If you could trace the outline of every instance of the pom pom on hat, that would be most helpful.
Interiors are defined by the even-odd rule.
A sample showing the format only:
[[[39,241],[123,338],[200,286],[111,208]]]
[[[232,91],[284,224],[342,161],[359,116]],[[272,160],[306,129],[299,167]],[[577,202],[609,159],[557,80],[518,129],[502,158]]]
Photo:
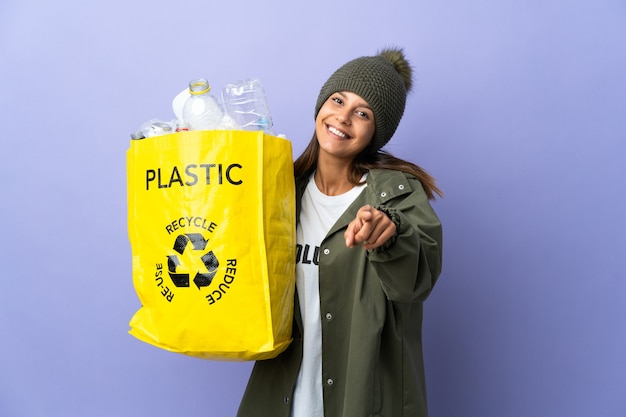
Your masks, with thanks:
[[[389,141],[395,132],[404,112],[407,93],[412,89],[412,69],[401,48],[387,48],[380,51],[377,55],[357,58],[345,64],[334,72],[321,89],[315,108],[315,118],[326,100],[335,92],[346,91],[357,94],[367,101],[374,113],[376,130],[372,142],[372,152],[379,150]]]

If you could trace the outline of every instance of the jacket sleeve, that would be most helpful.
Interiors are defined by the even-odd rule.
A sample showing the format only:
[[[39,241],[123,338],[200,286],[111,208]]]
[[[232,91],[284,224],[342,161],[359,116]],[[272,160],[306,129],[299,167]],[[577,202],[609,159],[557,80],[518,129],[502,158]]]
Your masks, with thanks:
[[[379,277],[387,297],[392,301],[403,302],[424,301],[430,293],[441,271],[442,257],[442,230],[440,221],[431,206],[419,180],[414,178],[411,182],[411,192],[381,203],[377,208],[382,209],[396,225],[396,234],[384,246],[368,252],[369,261]]]

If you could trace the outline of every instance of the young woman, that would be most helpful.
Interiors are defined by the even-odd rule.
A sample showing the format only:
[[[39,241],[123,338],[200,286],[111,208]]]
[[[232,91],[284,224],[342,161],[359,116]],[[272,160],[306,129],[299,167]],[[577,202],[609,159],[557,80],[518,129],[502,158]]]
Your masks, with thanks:
[[[394,134],[405,108],[406,96],[412,85],[412,70],[401,49],[385,49],[375,56],[357,58],[340,67],[322,87],[315,109],[315,134],[305,151],[295,162],[297,198],[297,292],[292,345],[276,359],[256,362],[238,413],[240,417],[304,417],[427,416],[421,336],[422,304],[433,288],[441,269],[441,225],[429,202],[439,191],[432,177],[419,167],[380,150]]]

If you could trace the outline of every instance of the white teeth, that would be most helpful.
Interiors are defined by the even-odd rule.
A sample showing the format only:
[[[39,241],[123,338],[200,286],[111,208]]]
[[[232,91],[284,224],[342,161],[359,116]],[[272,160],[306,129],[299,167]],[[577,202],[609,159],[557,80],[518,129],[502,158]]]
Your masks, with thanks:
[[[328,127],[328,128],[330,132],[334,134],[343,138],[347,137],[346,136],[345,133],[342,132],[335,128],[331,126]]]

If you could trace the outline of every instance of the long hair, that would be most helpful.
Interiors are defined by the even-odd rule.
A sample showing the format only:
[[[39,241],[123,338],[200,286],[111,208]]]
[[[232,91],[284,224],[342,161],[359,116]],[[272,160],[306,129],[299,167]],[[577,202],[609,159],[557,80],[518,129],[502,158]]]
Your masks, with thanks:
[[[356,186],[362,184],[361,178],[369,169],[387,169],[401,171],[414,176],[421,182],[428,199],[434,200],[436,195],[443,198],[443,193],[437,186],[434,177],[422,168],[415,164],[396,157],[385,151],[379,150],[375,153],[371,153],[368,147],[356,156],[352,162],[348,176],[349,181]],[[296,178],[310,175],[316,168],[319,151],[319,144],[315,132],[313,137],[303,152],[294,162],[294,172]]]

